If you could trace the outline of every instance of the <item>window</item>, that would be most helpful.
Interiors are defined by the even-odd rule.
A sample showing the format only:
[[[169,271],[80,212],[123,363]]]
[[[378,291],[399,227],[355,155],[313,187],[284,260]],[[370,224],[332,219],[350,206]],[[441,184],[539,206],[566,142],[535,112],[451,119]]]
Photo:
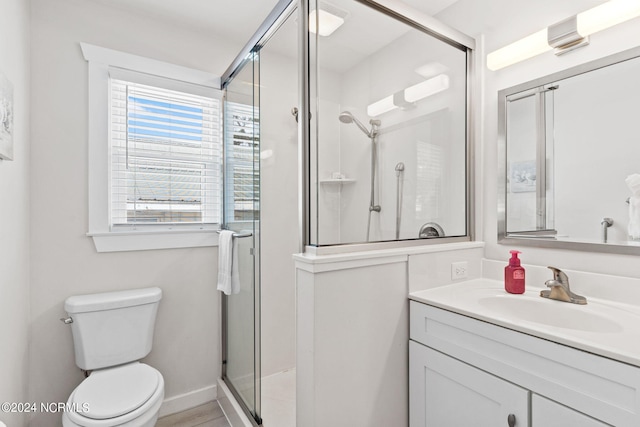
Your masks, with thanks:
[[[257,110],[251,105],[232,102],[226,102],[225,109],[226,136],[225,137],[227,154],[226,177],[225,181],[227,187],[225,204],[226,208],[226,218],[233,218],[233,222],[248,221],[259,219],[259,178],[258,161],[254,161],[254,156],[259,156],[259,123]]]
[[[111,228],[137,228],[141,226],[169,224],[179,225],[196,224],[218,224],[220,215],[220,103],[217,99],[110,78],[111,208]]]
[[[89,168],[89,231],[98,252],[208,246],[216,245],[221,213],[221,96],[219,78],[208,73],[108,49],[81,43],[83,54],[89,65],[89,132],[88,138]]]

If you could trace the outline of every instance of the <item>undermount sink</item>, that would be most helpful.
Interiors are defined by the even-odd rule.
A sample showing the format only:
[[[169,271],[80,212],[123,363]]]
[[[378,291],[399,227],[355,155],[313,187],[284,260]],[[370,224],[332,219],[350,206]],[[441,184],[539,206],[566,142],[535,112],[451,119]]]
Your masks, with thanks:
[[[517,318],[525,321],[538,323],[559,328],[601,333],[613,333],[622,331],[623,327],[615,321],[597,312],[598,308],[591,305],[578,305],[526,295],[512,295],[506,294],[478,298],[478,304],[490,310],[495,314]]]

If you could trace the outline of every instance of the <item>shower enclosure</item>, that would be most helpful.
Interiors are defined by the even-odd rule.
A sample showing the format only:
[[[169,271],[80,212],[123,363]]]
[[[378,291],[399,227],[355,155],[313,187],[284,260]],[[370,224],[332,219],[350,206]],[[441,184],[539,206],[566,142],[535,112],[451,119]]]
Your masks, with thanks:
[[[271,15],[222,78],[224,93],[224,228],[235,231],[234,243],[238,248],[240,293],[222,297],[222,312],[223,354],[222,379],[253,425],[264,425],[269,427],[286,426],[279,413],[288,411],[293,418],[295,410],[293,398],[285,402],[281,395],[274,399],[273,390],[295,373],[295,301],[292,253],[298,252],[297,221],[297,125],[288,111],[297,103],[296,23],[292,15],[296,5],[289,1],[281,1]],[[261,340],[264,334],[269,340]]]
[[[309,233],[306,245],[317,247],[318,253],[345,249],[335,246],[348,244],[418,240],[436,237],[468,239],[470,232],[468,221],[469,199],[467,168],[470,158],[467,145],[469,48],[419,25],[408,16],[393,12],[384,2],[341,0],[314,0],[309,3],[310,28],[309,41],[309,100],[311,119],[309,126]],[[323,33],[323,18],[329,14],[341,24],[330,34]],[[435,224],[433,233],[420,235],[420,231],[425,224]]]
[[[426,18],[407,9],[401,14],[368,0],[282,0],[222,77],[225,92],[224,113],[225,190],[224,227],[235,231],[239,254],[241,293],[223,297],[223,380],[253,424],[274,427],[295,427],[295,281],[292,254],[306,250],[318,253],[384,247],[470,240],[469,136],[468,93],[469,47],[423,25]],[[280,395],[271,395],[270,385],[282,381],[288,385],[274,387]],[[329,20],[340,25],[330,29]]]

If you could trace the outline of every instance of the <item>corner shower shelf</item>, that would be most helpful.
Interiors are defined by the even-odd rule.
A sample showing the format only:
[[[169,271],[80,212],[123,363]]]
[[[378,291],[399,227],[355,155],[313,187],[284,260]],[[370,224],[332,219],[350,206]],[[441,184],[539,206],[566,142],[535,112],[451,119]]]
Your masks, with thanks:
[[[347,184],[353,183],[357,182],[353,179],[336,179],[332,178],[330,179],[325,179],[318,181],[322,184]]]

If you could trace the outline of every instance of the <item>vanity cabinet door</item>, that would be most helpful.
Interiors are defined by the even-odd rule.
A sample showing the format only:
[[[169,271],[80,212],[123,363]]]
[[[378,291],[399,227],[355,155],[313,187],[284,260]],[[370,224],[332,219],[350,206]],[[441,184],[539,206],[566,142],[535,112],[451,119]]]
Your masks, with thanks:
[[[610,426],[610,424],[606,424],[555,402],[533,393],[532,398],[532,427],[603,427]]]
[[[447,426],[466,427],[529,427],[528,405],[529,399],[529,391],[413,341],[410,341],[409,393],[410,399],[410,427],[443,427]]]

